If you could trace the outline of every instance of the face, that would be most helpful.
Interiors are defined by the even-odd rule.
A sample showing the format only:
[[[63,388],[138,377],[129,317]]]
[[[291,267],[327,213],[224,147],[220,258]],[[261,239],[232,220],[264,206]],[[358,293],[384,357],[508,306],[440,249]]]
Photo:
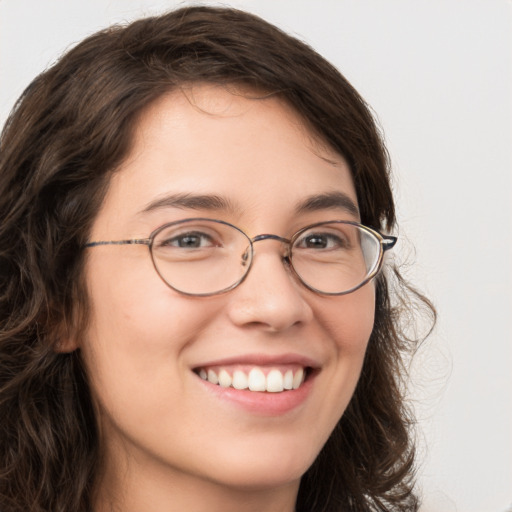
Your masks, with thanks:
[[[300,477],[312,463],[347,406],[359,376],[374,317],[374,289],[371,283],[346,296],[323,296],[306,289],[283,262],[282,243],[271,239],[256,243],[252,269],[242,284],[227,293],[206,297],[185,296],[167,286],[156,273],[146,245],[106,245],[87,249],[86,279],[92,310],[88,329],[79,343],[88,373],[98,418],[107,476],[114,479],[121,473],[169,478],[184,485],[208,482],[217,486],[248,489],[298,485]],[[117,240],[145,238],[162,224],[194,217],[206,217],[231,222],[252,237],[266,232],[288,238],[307,224],[336,219],[359,220],[346,204],[350,201],[357,205],[354,186],[345,160],[316,139],[298,116],[277,98],[249,99],[218,88],[197,86],[187,94],[177,91],[159,100],[147,110],[139,123],[131,152],[111,180],[110,187],[92,229],[90,240]],[[296,378],[298,388],[279,392],[242,390],[213,383],[216,377],[236,374],[241,379],[252,372],[265,381]],[[311,208],[300,207],[316,197],[337,194],[345,201],[316,202]],[[306,376],[299,386],[302,370]]]

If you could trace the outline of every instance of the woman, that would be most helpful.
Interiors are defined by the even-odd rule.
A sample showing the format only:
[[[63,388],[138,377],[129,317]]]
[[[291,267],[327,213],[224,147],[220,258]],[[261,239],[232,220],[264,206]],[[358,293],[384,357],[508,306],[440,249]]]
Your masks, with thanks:
[[[252,15],[231,9],[192,7],[101,32],[85,40],[34,81],[21,98],[2,135],[0,162],[0,277],[0,393],[1,435],[0,510],[7,511],[294,511],[417,510],[417,499],[413,491],[414,453],[410,429],[413,420],[403,402],[402,363],[416,345],[401,333],[397,306],[405,288],[397,272],[379,271],[396,238],[386,234],[396,225],[386,151],[366,104],[338,71],[307,46]]]

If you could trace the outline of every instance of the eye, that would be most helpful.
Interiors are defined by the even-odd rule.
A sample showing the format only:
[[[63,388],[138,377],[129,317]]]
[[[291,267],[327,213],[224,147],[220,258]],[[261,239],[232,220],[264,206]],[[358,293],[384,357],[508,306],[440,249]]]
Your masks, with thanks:
[[[159,245],[162,247],[168,247],[188,249],[209,248],[219,246],[219,243],[215,241],[213,237],[206,233],[198,231],[188,231],[186,232],[166,237],[160,241]]]
[[[322,233],[308,232],[296,241],[295,247],[301,249],[331,250],[347,248],[349,245],[347,238],[341,234],[329,233]]]

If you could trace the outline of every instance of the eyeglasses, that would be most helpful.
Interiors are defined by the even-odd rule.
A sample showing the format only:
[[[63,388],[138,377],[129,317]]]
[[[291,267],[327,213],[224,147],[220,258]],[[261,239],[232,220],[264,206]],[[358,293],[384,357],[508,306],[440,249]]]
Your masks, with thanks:
[[[112,241],[95,241],[87,243],[85,247],[140,244],[148,246],[154,267],[161,279],[171,288],[185,295],[208,296],[224,293],[237,287],[247,277],[254,260],[254,244],[266,240],[276,240],[283,245],[283,260],[303,285],[314,292],[326,295],[343,295],[357,290],[377,275],[382,265],[384,253],[395,245],[397,238],[393,236],[384,236],[377,231],[355,222],[336,220],[312,224],[299,230],[289,239],[271,234],[262,234],[251,238],[239,228],[225,221],[205,218],[191,218],[165,224],[151,233],[149,238]]]

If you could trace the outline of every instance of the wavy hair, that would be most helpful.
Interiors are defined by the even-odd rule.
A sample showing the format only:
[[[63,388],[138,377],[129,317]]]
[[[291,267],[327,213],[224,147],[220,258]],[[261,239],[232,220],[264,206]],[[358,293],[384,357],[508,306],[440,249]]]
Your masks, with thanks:
[[[168,91],[196,82],[245,86],[278,95],[298,112],[309,126],[348,161],[356,188],[362,222],[377,229],[391,230],[395,225],[395,212],[390,182],[389,161],[382,138],[368,106],[346,79],[310,47],[254,15],[232,9],[208,7],[188,7],[101,31],[84,40],[33,81],[20,98],[6,124],[0,140],[0,418],[0,511],[5,512],[90,512],[100,459],[98,434],[87,379],[79,351],[63,354],[55,348],[66,332],[80,332],[87,321],[88,304],[83,277],[83,247],[112,175],[128,152],[137,120],[146,107]],[[302,478],[297,503],[297,512],[415,511],[419,505],[414,493],[414,446],[410,430],[414,422],[404,400],[405,364],[418,342],[405,336],[401,319],[409,300],[429,315],[436,315],[429,302],[413,291],[391,267],[377,278],[375,322],[357,389],[347,409],[313,465]]]

